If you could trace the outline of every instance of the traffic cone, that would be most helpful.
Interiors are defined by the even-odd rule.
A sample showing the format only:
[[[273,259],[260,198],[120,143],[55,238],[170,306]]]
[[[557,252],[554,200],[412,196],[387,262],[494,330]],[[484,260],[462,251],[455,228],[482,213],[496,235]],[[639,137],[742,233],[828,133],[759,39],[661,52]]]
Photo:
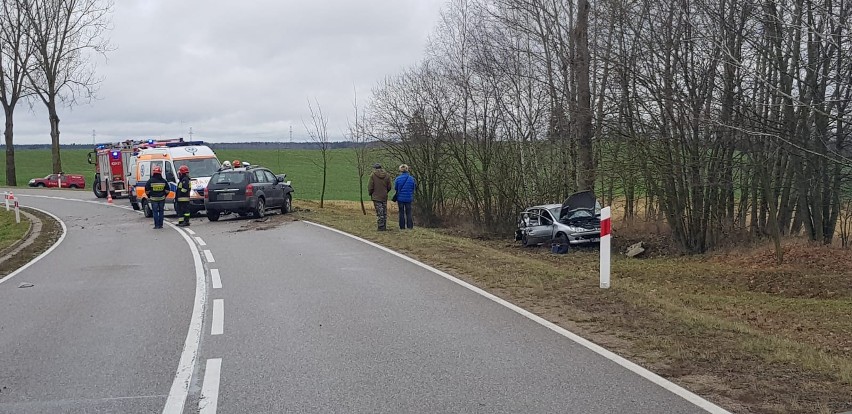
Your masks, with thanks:
[[[113,204],[113,200],[111,196],[111,192],[108,191],[107,194],[108,194],[107,199],[107,204]]]

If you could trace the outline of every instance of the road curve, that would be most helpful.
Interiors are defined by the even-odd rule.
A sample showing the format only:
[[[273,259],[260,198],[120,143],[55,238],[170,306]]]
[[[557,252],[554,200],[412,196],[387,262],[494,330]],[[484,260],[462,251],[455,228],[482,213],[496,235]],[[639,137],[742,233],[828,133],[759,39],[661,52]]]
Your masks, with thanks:
[[[90,195],[66,191],[16,191],[22,204],[50,211],[67,224],[66,238],[55,250],[0,286],[0,413],[158,413],[162,411],[172,385],[190,322],[196,286],[195,272],[186,241],[172,229],[154,231],[149,221],[130,211],[76,201],[28,197],[25,193],[92,200]],[[34,284],[29,288],[18,288],[24,282]]]

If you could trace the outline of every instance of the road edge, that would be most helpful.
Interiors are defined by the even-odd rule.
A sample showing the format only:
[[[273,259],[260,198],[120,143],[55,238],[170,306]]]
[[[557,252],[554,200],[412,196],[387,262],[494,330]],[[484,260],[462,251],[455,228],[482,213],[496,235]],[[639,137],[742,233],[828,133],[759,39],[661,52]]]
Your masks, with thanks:
[[[415,259],[376,243],[343,231],[321,224],[305,220],[301,220],[305,223],[334,232],[359,241],[401,258],[489,299],[545,327],[617,364],[663,388],[677,395],[711,414],[733,414],[721,407],[629,360],[599,345],[524,309],[465,281]]]
[[[10,280],[31,266],[45,257],[60,245],[67,235],[67,226],[60,218],[53,214],[44,210],[28,206],[26,208],[34,210],[51,217],[59,223],[62,229],[62,234],[53,245],[39,255],[8,275],[0,279],[0,284]]]

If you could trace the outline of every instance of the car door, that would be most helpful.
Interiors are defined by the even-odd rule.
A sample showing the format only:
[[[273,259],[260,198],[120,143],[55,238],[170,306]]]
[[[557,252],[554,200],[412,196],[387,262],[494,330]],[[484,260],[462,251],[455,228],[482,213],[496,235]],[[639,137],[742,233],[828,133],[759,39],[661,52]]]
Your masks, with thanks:
[[[268,194],[270,189],[270,185],[265,174],[263,170],[256,169],[252,171],[255,178],[255,184],[254,185],[256,194],[264,196],[265,202],[268,207],[273,200],[270,200],[270,195]]]
[[[542,209],[531,209],[528,214],[527,221],[527,227],[526,232],[528,243],[533,244],[542,243],[548,241],[552,238],[552,221],[548,217],[544,215]]]
[[[268,170],[264,170],[264,173],[267,179],[270,183],[271,198],[273,198],[274,202],[273,206],[280,207],[283,203],[284,198],[283,191],[283,187],[276,176],[272,172]]]

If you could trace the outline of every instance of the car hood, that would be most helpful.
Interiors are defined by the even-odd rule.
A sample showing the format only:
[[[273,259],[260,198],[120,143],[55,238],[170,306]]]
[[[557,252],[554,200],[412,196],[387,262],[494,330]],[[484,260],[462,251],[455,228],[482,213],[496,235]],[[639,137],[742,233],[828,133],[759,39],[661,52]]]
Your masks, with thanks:
[[[592,211],[592,215],[593,217],[596,204],[596,199],[594,193],[591,191],[576,192],[570,196],[563,202],[560,213],[560,221],[568,217],[570,217],[576,212],[580,210],[587,210]]]

